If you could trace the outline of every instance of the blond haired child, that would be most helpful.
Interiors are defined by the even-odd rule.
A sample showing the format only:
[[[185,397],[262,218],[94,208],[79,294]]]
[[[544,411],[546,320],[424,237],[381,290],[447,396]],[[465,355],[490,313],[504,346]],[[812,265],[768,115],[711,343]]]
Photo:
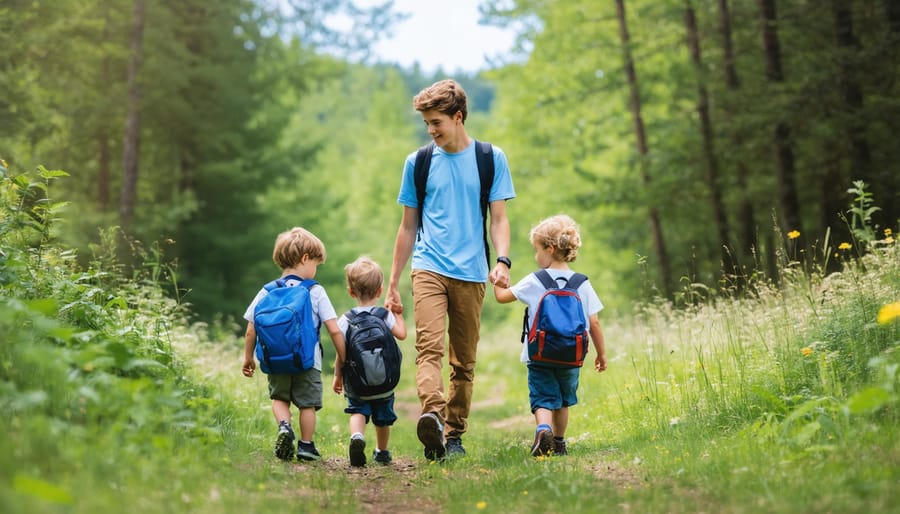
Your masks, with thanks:
[[[272,401],[272,411],[278,427],[274,454],[280,459],[288,461],[293,459],[295,435],[291,425],[291,403],[299,409],[300,438],[297,444],[296,455],[298,460],[314,461],[322,458],[313,441],[316,422],[316,411],[322,408],[322,348],[320,343],[316,349],[314,368],[295,374],[267,374],[269,394]],[[325,245],[312,233],[302,227],[295,227],[278,235],[274,245],[273,260],[282,270],[281,276],[289,287],[297,287],[305,280],[314,279],[318,266],[326,261]],[[337,316],[325,290],[321,285],[317,284],[309,288],[314,321],[325,325],[336,351],[338,361],[344,359],[345,344],[343,335],[337,324]],[[253,322],[255,307],[269,292],[262,287],[244,313],[247,323],[242,369],[243,376],[253,377],[256,367],[254,352],[256,344],[256,333]]]
[[[373,460],[384,465],[391,464],[392,458],[388,448],[390,428],[397,419],[394,409],[394,394],[391,390],[376,398],[361,398],[342,383],[342,376],[336,373],[334,387],[336,393],[344,393],[348,402],[344,412],[350,415],[349,426],[351,437],[349,448],[350,464],[355,467],[365,466],[366,462],[364,430],[370,419],[375,427],[376,447],[373,453]],[[345,266],[348,293],[357,301],[357,307],[341,316],[337,323],[345,338],[350,324],[350,313],[366,311],[383,318],[385,325],[397,340],[405,340],[406,334],[405,320],[400,313],[394,313],[376,305],[383,292],[384,275],[379,265],[367,256],[362,256]],[[343,365],[343,360],[335,364],[340,369]]]
[[[576,393],[579,381],[580,367],[559,367],[531,361],[526,344],[520,359],[527,364],[530,406],[536,421],[535,437],[530,451],[532,456],[565,455],[567,451],[565,437],[569,416],[569,408],[577,403]],[[555,281],[566,282],[575,274],[568,264],[576,259],[581,243],[578,225],[567,215],[556,215],[543,220],[531,230],[530,239],[535,251],[535,259],[539,267],[546,270]],[[589,327],[588,331],[596,352],[594,368],[599,372],[605,371],[607,365],[603,336],[597,314],[603,306],[589,281],[585,281],[577,289]],[[530,273],[509,289],[494,284],[495,299],[500,303],[508,303],[518,300],[528,305],[529,318],[533,316],[546,289],[534,273]],[[527,324],[531,325],[532,319],[527,319]]]

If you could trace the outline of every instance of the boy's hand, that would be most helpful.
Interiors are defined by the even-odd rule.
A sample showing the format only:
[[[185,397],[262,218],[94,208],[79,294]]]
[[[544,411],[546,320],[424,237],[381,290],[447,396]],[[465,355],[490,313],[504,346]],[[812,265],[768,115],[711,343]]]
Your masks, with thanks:
[[[255,360],[253,358],[249,359],[244,359],[242,367],[242,374],[249,378],[253,377],[256,366]]]
[[[595,362],[595,367],[596,371],[601,372],[607,369],[607,363],[605,355],[601,354],[596,357]]]
[[[343,390],[343,382],[342,375],[340,371],[336,369],[335,371],[332,388],[336,394],[342,394]]]
[[[398,290],[396,289],[390,289],[385,296],[385,302],[384,307],[389,310],[395,314],[403,314],[403,309],[402,300]]]

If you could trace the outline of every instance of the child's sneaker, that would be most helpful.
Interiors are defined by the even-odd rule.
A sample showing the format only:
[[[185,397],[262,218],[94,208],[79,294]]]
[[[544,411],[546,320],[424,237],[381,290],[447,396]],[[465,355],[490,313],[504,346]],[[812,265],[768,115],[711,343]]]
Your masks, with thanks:
[[[376,449],[373,454],[373,459],[374,461],[383,465],[387,465],[391,464],[392,460],[391,454],[389,450],[380,450]]]
[[[538,428],[536,431],[535,439],[531,449],[531,455],[535,457],[549,455],[554,446],[554,438],[551,430],[544,428]]]
[[[321,456],[312,441],[308,442],[298,441],[297,446],[297,460],[314,461],[321,459]]]
[[[349,446],[349,458],[351,466],[356,467],[362,467],[366,465],[366,460],[365,449],[366,443],[364,437],[352,437]]]
[[[445,452],[443,433],[443,425],[436,414],[432,413],[427,413],[420,416],[417,425],[417,435],[420,441],[424,446],[424,455],[427,460],[431,461],[443,459]]]
[[[293,457],[293,444],[295,437],[294,433],[290,425],[286,420],[279,423],[279,428],[274,451],[276,457],[282,460],[291,461]]]
[[[567,455],[567,447],[565,439],[556,437],[554,439],[554,456],[563,456]]]

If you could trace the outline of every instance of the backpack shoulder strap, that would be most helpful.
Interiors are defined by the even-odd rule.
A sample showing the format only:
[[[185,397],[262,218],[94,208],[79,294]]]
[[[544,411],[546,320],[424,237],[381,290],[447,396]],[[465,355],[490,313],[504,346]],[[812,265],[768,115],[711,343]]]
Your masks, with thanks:
[[[534,272],[534,274],[545,288],[546,289],[558,289],[559,287],[558,283],[554,280],[546,270],[547,269],[541,269]]]
[[[475,140],[476,148],[476,159],[480,181],[480,206],[484,227],[483,236],[486,258],[489,270],[491,266],[490,251],[487,236],[487,229],[486,225],[489,202],[490,191],[492,187],[495,173],[492,144],[486,142]]]
[[[418,232],[421,233],[423,226],[423,212],[427,181],[432,157],[434,149],[434,143],[431,142],[419,148],[416,155],[414,166],[414,182],[416,190],[417,200],[419,212],[418,215]]]
[[[388,315],[388,311],[385,307],[378,306],[370,310],[371,314],[381,319],[386,322]]]
[[[569,278],[565,286],[567,289],[576,290],[586,281],[588,280],[588,277],[580,273],[576,272]]]
[[[302,280],[300,284],[299,285],[307,288],[307,290],[311,290],[312,286],[319,285],[317,281],[313,279],[305,279],[307,280]]]

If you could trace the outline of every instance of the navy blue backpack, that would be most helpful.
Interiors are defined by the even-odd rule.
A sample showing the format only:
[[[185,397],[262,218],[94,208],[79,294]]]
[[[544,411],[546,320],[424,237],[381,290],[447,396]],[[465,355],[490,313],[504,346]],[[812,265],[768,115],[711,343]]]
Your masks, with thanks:
[[[269,374],[295,374],[314,367],[317,348],[319,344],[319,325],[314,322],[310,293],[310,289],[318,283],[314,280],[304,280],[292,274],[273,281],[263,286],[269,293],[259,301],[254,310],[254,326],[256,333],[256,357],[263,372]],[[297,280],[301,283],[292,287],[285,282],[289,279]]]

